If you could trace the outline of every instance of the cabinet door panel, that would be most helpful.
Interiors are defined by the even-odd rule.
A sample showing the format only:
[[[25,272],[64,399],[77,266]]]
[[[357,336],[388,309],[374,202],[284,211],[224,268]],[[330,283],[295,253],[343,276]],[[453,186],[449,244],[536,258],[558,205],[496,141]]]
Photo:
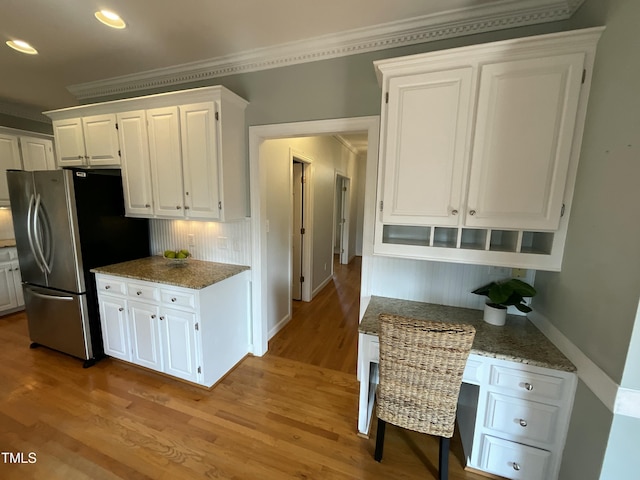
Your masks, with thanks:
[[[129,329],[127,324],[126,307],[124,299],[102,295],[99,296],[99,307],[104,349],[107,355],[127,361],[131,361],[131,353],[129,345]]]
[[[20,155],[17,137],[9,135],[0,134],[0,205],[9,205],[9,197],[7,181],[5,171],[9,169],[21,169]]]
[[[184,218],[183,183],[178,108],[174,107],[147,110],[149,140],[154,206],[154,213],[159,216]]]
[[[468,67],[441,72],[436,72],[391,78],[389,87],[383,192],[384,207],[382,217],[385,224],[442,225],[457,225],[463,184],[470,110],[472,68]]]
[[[86,164],[85,158],[84,138],[82,128],[82,120],[78,118],[64,120],[54,121],[53,125],[58,166],[62,167],[69,166],[81,166]]]
[[[118,132],[122,164],[122,176],[126,216],[150,216],[152,212],[152,199],[151,172],[145,110],[141,110],[117,114]]]
[[[17,308],[17,302],[14,283],[12,268],[10,263],[0,265],[0,311],[1,311]]]
[[[21,275],[18,261],[11,262],[11,266],[13,274],[14,288],[15,290],[17,307],[21,307],[25,305],[24,298],[24,292],[23,294]]]
[[[161,321],[163,332],[163,343],[166,347],[164,354],[164,363],[165,373],[187,380],[197,382],[197,356],[196,347],[195,328],[196,314],[170,309],[163,309],[161,315]]]
[[[132,362],[145,367],[158,371],[163,371],[162,352],[160,340],[160,330],[158,309],[156,306],[135,302],[129,302],[129,320],[131,336],[132,350]]]
[[[468,214],[465,221],[468,226],[541,230],[553,230],[558,228],[570,156],[583,70],[584,53],[543,58],[522,60],[482,66],[468,201]]]
[[[20,141],[22,156],[24,170],[30,171],[41,170],[55,170],[55,164],[53,154],[53,142],[49,139],[21,136]]]
[[[203,218],[215,220],[219,218],[219,182],[218,145],[214,102],[203,103],[180,106],[181,131],[185,202],[186,216],[193,218]]]
[[[119,149],[116,125],[116,118],[114,114],[108,114],[85,117],[82,120],[88,166],[109,166],[120,165]]]

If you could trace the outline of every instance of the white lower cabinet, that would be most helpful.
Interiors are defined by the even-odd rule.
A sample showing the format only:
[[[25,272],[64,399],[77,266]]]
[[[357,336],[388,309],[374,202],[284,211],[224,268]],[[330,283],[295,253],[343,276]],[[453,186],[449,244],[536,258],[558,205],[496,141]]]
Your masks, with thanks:
[[[249,352],[248,324],[248,296],[249,272],[243,272],[220,282],[198,290],[96,273],[96,280],[105,353],[110,356],[172,376],[208,387],[212,386]]]
[[[17,256],[15,247],[9,247],[0,249],[0,315],[17,311],[24,307],[24,297],[21,282],[21,278]]]
[[[468,465],[472,468],[514,480],[557,480],[577,382],[575,373],[561,371],[497,359],[471,355],[470,361],[478,359],[485,364],[477,386],[471,387],[463,384],[458,410],[458,422]]]

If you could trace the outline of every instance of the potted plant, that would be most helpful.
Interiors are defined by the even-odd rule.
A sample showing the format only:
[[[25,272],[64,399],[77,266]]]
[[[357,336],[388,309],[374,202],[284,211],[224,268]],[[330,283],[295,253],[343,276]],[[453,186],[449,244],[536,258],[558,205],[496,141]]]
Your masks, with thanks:
[[[492,282],[473,291],[472,293],[486,296],[488,300],[485,305],[484,314],[484,320],[488,323],[495,325],[504,325],[506,319],[507,307],[512,305],[522,312],[527,313],[532,310],[524,301],[524,297],[533,297],[537,292],[532,286],[518,279],[509,279],[504,281]]]

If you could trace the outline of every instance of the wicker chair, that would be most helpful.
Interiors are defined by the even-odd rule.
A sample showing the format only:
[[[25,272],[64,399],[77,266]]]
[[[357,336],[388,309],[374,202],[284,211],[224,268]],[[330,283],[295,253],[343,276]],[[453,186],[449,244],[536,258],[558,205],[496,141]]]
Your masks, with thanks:
[[[379,370],[380,376],[377,394],[377,410],[378,424],[374,459],[380,462],[382,458],[386,422],[403,428],[440,437],[439,456],[439,479],[448,479],[448,463],[449,443],[454,431],[457,405],[463,373],[475,334],[475,328],[469,325],[418,320],[395,315],[381,314],[379,334],[380,348]]]

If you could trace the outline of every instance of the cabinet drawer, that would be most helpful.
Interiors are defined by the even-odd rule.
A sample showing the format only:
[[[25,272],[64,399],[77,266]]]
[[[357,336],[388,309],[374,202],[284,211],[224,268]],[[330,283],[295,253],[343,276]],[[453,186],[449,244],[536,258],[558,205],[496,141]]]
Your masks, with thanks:
[[[185,307],[191,309],[195,309],[195,294],[190,293],[171,290],[161,290],[161,302],[170,306]]]
[[[158,300],[158,288],[148,285],[136,283],[127,283],[127,295],[133,298],[151,300]]]
[[[562,399],[564,390],[564,379],[556,376],[540,374],[525,370],[515,369],[494,365],[491,370],[490,381],[490,385],[504,388],[518,393],[522,398],[531,397],[536,397],[558,401]]]
[[[551,456],[550,452],[494,437],[484,435],[482,439],[481,468],[489,472],[514,480],[539,480],[548,478],[547,471]]]
[[[543,442],[547,444],[554,443],[555,426],[557,422],[558,407],[489,392],[488,400],[487,413],[485,420],[485,426],[494,430],[510,435],[515,441],[526,441]]]
[[[102,292],[111,294],[122,295],[126,294],[126,289],[125,282],[117,280],[112,278],[96,277],[96,283],[98,292]]]

